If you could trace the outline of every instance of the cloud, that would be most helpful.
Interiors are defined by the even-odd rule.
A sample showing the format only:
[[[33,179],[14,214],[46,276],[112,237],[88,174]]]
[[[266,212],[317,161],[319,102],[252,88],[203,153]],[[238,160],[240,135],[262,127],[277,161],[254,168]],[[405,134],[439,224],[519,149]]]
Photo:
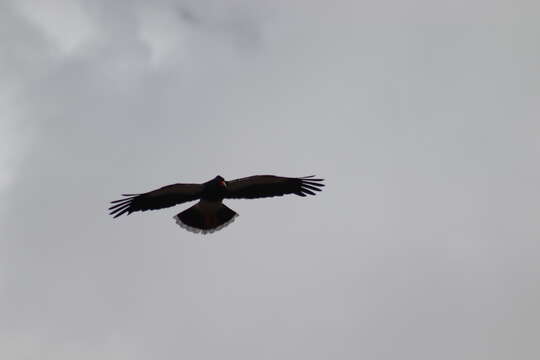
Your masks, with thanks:
[[[2,157],[2,235],[0,241],[1,336],[0,353],[3,357],[76,358],[283,358],[464,359],[526,357],[534,352],[537,257],[538,170],[535,166],[538,89],[535,5],[522,1],[522,7],[483,2],[442,4],[420,1],[409,3],[324,2],[237,2],[204,1],[106,2],[4,3],[0,12],[1,144],[10,153]],[[146,191],[172,182],[200,182],[219,174],[229,179],[259,173],[299,176],[315,173],[327,179],[327,188],[314,199],[289,198],[234,202],[232,206],[241,216],[224,230],[205,238],[179,229],[171,218],[180,208],[132,215],[114,222],[106,213],[107,202],[124,193]]]
[[[76,1],[66,1],[60,0],[53,3],[49,3],[33,0],[25,0],[18,2],[17,7],[21,13],[40,29],[43,34],[57,47],[60,52],[68,54],[74,51],[80,46],[89,40],[95,34],[96,30],[94,25],[86,12],[82,2]]]

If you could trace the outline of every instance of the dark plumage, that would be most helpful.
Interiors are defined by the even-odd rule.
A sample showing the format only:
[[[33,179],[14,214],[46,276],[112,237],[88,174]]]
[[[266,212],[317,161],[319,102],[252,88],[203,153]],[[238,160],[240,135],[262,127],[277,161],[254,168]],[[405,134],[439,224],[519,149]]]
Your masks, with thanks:
[[[184,184],[180,183],[166,186],[146,193],[138,194],[122,194],[127,198],[111,201],[110,214],[115,218],[125,213],[130,214],[136,211],[142,211],[160,209],[195,200],[201,200],[196,204],[174,217],[179,225],[191,231],[205,233],[219,230],[233,221],[238,214],[223,204],[222,199],[250,199],[280,196],[288,194],[295,194],[299,196],[314,195],[324,186],[323,180],[310,176],[298,178],[282,177],[270,175],[258,175],[229,181],[225,181],[223,177],[217,176],[213,179],[202,184]]]

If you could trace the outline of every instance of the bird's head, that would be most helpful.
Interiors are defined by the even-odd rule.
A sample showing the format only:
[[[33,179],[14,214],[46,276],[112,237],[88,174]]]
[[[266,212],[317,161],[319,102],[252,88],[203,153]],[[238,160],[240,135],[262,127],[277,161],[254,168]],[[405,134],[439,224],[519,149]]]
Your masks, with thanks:
[[[227,186],[227,184],[225,180],[222,176],[218,175],[219,176],[216,176],[214,180],[218,186],[219,187],[226,188]]]

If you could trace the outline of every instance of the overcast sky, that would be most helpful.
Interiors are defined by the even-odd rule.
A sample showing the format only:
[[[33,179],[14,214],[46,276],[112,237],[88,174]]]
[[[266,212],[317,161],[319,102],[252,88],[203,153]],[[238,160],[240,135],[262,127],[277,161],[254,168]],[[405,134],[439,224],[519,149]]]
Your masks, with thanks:
[[[280,359],[475,360],[539,359],[540,285],[540,169],[540,45],[539,4],[536,0],[368,1],[159,0],[155,1],[0,0],[0,358],[13,360]],[[190,205],[114,219],[107,215],[108,203],[123,193],[144,192],[174,182],[204,182],[218,174],[230,179],[256,174],[299,176],[318,174],[328,184],[319,196],[227,201],[227,205],[241,215],[234,223],[212,235],[192,234],[177,226],[171,217]]]

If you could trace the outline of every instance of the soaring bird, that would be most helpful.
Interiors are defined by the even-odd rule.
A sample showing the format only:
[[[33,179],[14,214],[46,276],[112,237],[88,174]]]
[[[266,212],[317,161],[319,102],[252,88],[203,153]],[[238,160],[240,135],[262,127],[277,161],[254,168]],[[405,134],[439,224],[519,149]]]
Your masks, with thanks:
[[[174,216],[177,224],[190,231],[197,233],[211,233],[221,229],[235,220],[238,214],[223,204],[223,199],[250,199],[281,196],[288,194],[294,194],[299,196],[314,195],[324,186],[323,179],[317,178],[313,175],[299,178],[274,176],[270,175],[257,175],[229,181],[218,175],[211,180],[201,184],[187,183],[179,183],[165,186],[152,191],[140,194],[122,194],[127,198],[111,201],[110,214],[115,218],[125,213],[129,215],[133,212],[160,209],[195,200],[200,200],[196,204]]]

